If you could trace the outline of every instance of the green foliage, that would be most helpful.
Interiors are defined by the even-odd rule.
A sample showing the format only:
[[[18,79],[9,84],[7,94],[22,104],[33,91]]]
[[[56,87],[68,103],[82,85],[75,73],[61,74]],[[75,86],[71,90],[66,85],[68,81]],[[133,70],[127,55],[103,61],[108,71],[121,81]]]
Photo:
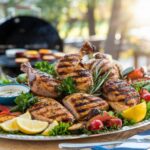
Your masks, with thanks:
[[[41,61],[43,62],[38,62],[35,64],[35,68],[41,71],[49,74],[55,77],[57,76],[56,70],[55,69],[55,65],[53,64],[51,64],[45,61]]]
[[[69,130],[68,129],[71,125],[68,123],[60,122],[59,125],[55,126],[54,129],[49,132],[49,136],[53,136],[62,135],[70,135],[71,134]]]
[[[139,92],[141,88],[146,87],[149,88],[146,86],[150,85],[150,80],[146,80],[148,81],[142,81],[133,83],[132,86],[137,90],[135,91]],[[145,88],[145,89],[146,89],[147,88]]]
[[[73,77],[69,77],[65,78],[61,83],[59,87],[58,85],[58,90],[60,94],[66,95],[75,93],[76,92],[77,92],[75,84],[75,81],[71,78]]]
[[[103,85],[108,78],[111,70],[105,73],[104,75],[100,76],[101,72],[101,69],[97,69],[97,67],[93,74],[93,84],[95,85],[92,85],[89,91],[89,94],[100,95],[101,94],[100,91],[101,86]]]
[[[21,95],[17,97],[16,98],[15,100],[16,106],[11,109],[12,112],[19,111],[23,113],[30,107],[36,103],[37,101],[38,103],[38,101],[37,97],[36,97],[29,93],[21,93]]]
[[[148,102],[146,103],[147,107],[147,111],[145,119],[146,120],[150,119],[150,102]]]

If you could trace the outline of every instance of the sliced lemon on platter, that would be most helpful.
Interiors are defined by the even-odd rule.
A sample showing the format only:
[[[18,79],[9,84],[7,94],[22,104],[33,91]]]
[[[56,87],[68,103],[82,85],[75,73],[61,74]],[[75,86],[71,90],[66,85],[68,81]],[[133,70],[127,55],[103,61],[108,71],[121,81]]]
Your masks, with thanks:
[[[139,122],[143,120],[145,118],[147,110],[146,106],[146,102],[143,102],[135,106],[131,107],[130,108],[123,111],[122,114],[123,117],[130,120],[134,120],[135,122]]]
[[[48,124],[48,122],[41,121],[35,120],[31,120],[18,117],[16,120],[17,126],[18,124],[19,131],[23,132],[21,133],[30,134],[37,134],[43,131],[47,128]]]
[[[9,132],[18,131],[19,130],[18,126],[16,122],[16,119],[19,118],[31,119],[31,116],[29,112],[27,112],[23,114],[18,117],[15,118],[4,122],[0,124],[0,127],[5,131]]]
[[[9,132],[18,131],[19,129],[17,124],[16,123],[16,118],[14,118],[14,119],[6,121],[5,122],[0,124],[0,127],[5,131]]]
[[[48,136],[50,131],[54,129],[56,125],[57,127],[58,123],[57,121],[53,121],[48,127],[48,128],[45,129],[42,133],[42,135],[47,136]]]
[[[19,118],[31,119],[29,120],[33,119],[31,117],[31,115],[27,110],[27,112],[19,116]]]

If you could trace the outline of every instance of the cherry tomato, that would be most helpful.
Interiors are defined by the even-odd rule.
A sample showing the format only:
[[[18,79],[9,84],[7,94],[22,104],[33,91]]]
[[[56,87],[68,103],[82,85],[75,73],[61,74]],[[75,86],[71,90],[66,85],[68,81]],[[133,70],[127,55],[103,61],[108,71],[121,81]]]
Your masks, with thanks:
[[[112,118],[114,118],[108,114],[109,113],[105,111],[101,114],[97,115],[92,118],[92,120],[102,120],[100,121],[104,122],[111,119]]]
[[[99,130],[103,129],[104,126],[101,120],[94,120],[90,123],[89,130]]]
[[[113,118],[111,119],[106,122],[106,126],[109,127],[116,127],[121,128],[122,126],[122,120],[118,118]]]
[[[144,100],[144,96],[147,94],[150,94],[146,89],[141,89],[139,93],[142,100],[143,98]]]
[[[11,113],[10,112],[10,109],[8,107],[1,105],[0,106],[0,115],[7,114]]]
[[[143,69],[139,68],[141,69],[136,69],[127,75],[127,78],[132,80],[142,78],[144,77],[144,74]]]
[[[147,102],[149,102],[150,100],[150,93],[148,94],[146,94],[141,97]]]

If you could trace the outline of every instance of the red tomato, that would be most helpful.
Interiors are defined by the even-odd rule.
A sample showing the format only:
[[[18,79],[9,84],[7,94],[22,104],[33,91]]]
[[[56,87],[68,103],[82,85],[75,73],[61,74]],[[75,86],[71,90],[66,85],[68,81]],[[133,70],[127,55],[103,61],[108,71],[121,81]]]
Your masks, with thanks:
[[[10,109],[8,107],[1,105],[0,106],[0,115],[7,114],[11,113],[10,112]]]
[[[92,120],[102,120],[100,121],[104,122],[111,119],[112,118],[114,118],[107,113],[109,112],[104,111],[103,113],[93,117]]]
[[[113,118],[111,119],[106,122],[106,126],[109,127],[116,127],[121,128],[122,126],[122,120],[118,118]]]
[[[149,94],[150,94],[146,89],[141,89],[139,93],[142,100],[143,98],[144,100],[144,95]]]
[[[143,78],[144,77],[144,73],[142,69],[140,68],[141,69],[136,69],[127,75],[127,78],[132,80],[140,78]]]
[[[90,123],[89,128],[89,130],[99,130],[103,129],[104,125],[103,127],[103,124],[101,120],[94,120]]]
[[[141,97],[147,102],[149,102],[150,100],[150,93],[146,94]]]

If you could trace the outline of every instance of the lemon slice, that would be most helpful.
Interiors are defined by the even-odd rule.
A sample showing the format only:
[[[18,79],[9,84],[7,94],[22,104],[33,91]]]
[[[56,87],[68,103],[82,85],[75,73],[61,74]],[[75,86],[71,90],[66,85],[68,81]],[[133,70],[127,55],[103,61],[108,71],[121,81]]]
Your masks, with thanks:
[[[134,120],[135,122],[139,122],[143,120],[145,118],[147,110],[146,105],[146,103],[144,102],[141,103],[135,106],[131,107],[130,108],[123,111],[122,114],[123,117],[130,120]]]
[[[53,121],[48,127],[48,128],[44,130],[46,131],[43,131],[42,135],[47,136],[48,136],[50,131],[54,129],[54,127],[58,125],[58,122],[57,121]]]
[[[18,118],[30,119],[31,121],[32,117],[31,119],[31,115],[27,110],[27,112],[19,116]]]
[[[29,112],[24,113],[26,114],[20,115],[20,116],[15,118],[11,120],[6,121],[0,124],[0,126],[3,130],[8,132],[17,131],[19,130],[18,126],[16,122],[16,119],[19,118],[31,119],[31,116]]]
[[[41,132],[47,128],[48,124],[48,122],[40,121],[36,120],[32,120],[21,118],[18,117],[16,120],[16,122],[20,131],[26,134],[36,134]]]
[[[0,124],[0,127],[5,131],[10,132],[14,131],[18,131],[19,129],[16,123],[16,118],[14,118],[14,119],[6,121]]]

